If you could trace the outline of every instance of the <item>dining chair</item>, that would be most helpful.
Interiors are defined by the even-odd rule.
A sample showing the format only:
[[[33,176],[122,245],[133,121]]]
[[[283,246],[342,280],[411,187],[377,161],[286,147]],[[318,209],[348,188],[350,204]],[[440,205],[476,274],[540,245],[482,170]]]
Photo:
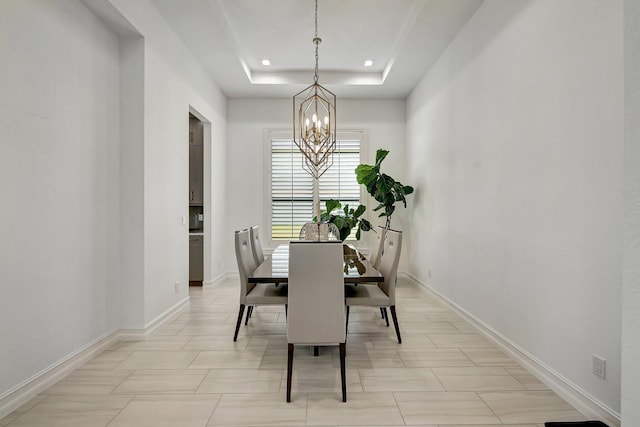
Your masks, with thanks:
[[[382,249],[384,241],[384,237],[386,232],[385,228],[379,225],[380,232],[376,234],[375,241],[368,258],[372,265],[377,269],[379,265],[380,260],[382,253]],[[388,316],[386,312],[386,308],[380,307],[381,318],[385,320],[388,328],[389,324]]]
[[[399,344],[402,342],[397,318],[396,309],[395,291],[397,275],[397,271],[402,243],[402,232],[393,230],[387,230],[383,245],[383,252],[379,262],[378,269],[382,274],[384,278],[383,282],[375,284],[349,284],[345,286],[345,291],[347,310],[347,324],[348,324],[349,306],[368,306],[389,308],[391,312]]]
[[[332,223],[320,223],[310,222],[304,224],[301,229],[299,235],[299,240],[314,241],[340,241],[340,232],[336,225]]]
[[[294,348],[295,344],[315,346],[339,345],[342,391],[342,401],[346,402],[345,358],[346,352],[346,331],[345,294],[343,268],[343,249],[340,241],[315,242],[311,241],[291,241],[289,251],[289,300],[287,324],[287,334],[288,352],[286,401],[290,403]]]
[[[377,269],[380,262],[380,257],[382,254],[382,246],[384,242],[385,228],[379,225],[378,228],[380,228],[380,233],[376,233],[376,239],[370,252],[368,258],[370,263]],[[383,307],[380,307],[380,316],[387,322],[387,326],[389,326],[389,318],[385,316],[387,316],[387,309]]]
[[[257,266],[261,264],[265,259],[263,250],[259,236],[259,226],[253,226],[249,228],[250,234],[252,254],[255,262]]]
[[[251,250],[250,231],[246,229],[244,230],[235,232],[235,248],[239,274],[240,278],[240,305],[238,318],[234,335],[234,342],[236,342],[244,311],[246,306],[273,305],[285,305],[285,310],[287,303],[287,296],[288,286],[285,284],[276,285],[272,283],[248,283],[248,276],[254,271],[257,266]]]
[[[249,228],[250,234],[251,248],[252,254],[257,268],[265,259],[264,254],[259,236],[259,226],[253,226]],[[251,318],[253,310],[253,306],[248,306],[246,309],[245,325],[247,325],[250,318]]]
[[[380,231],[376,235],[374,244],[371,250],[370,254],[368,258],[372,265],[377,269],[379,264],[381,253],[382,246],[384,241],[384,237],[385,229],[379,225]]]

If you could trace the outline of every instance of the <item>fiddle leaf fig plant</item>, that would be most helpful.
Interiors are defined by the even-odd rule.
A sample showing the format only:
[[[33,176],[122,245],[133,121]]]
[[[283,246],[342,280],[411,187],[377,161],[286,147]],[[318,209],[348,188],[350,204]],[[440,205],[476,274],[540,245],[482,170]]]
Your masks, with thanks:
[[[347,203],[343,209],[341,204],[338,200],[330,199],[325,202],[325,210],[320,213],[320,221],[324,223],[334,223],[340,232],[340,240],[343,241],[349,236],[353,228],[357,226],[356,239],[359,240],[361,236],[361,231],[369,231],[372,227],[369,221],[361,217],[367,208],[363,205],[359,205],[356,209],[350,208]],[[314,217],[314,222],[318,219]]]
[[[385,174],[380,171],[382,162],[390,152],[388,150],[378,149],[376,153],[376,161],[374,165],[360,164],[355,170],[358,183],[364,185],[369,193],[379,204],[373,211],[383,210],[379,213],[379,217],[386,217],[386,222],[385,229],[390,229],[390,225],[391,217],[395,210],[397,202],[402,202],[406,209],[406,196],[414,192],[413,187],[404,185],[390,176]]]

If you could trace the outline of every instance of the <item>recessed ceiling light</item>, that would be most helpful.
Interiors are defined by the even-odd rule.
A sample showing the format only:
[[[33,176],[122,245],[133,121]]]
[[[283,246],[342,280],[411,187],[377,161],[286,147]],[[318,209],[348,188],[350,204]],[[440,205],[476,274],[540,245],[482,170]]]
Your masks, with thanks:
[[[364,62],[364,66],[367,67],[371,67],[373,65],[373,61],[371,60],[367,60]]]
[[[261,62],[263,66],[270,66],[271,64],[270,60],[268,59],[263,59]]]

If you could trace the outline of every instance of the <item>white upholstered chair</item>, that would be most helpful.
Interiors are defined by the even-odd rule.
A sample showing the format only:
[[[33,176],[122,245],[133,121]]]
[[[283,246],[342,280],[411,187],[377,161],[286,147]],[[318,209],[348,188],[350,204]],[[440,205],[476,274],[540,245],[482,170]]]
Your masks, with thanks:
[[[251,249],[250,233],[248,229],[244,230],[235,232],[235,248],[239,274],[240,278],[240,305],[238,318],[234,336],[236,342],[238,333],[240,327],[245,306],[270,305],[287,305],[287,285],[282,284],[276,287],[273,283],[249,283],[248,276],[257,268]]]
[[[347,323],[348,321],[348,307],[353,306],[365,306],[380,307],[384,308],[389,307],[391,312],[398,340],[401,344],[401,336],[397,319],[395,293],[398,266],[402,243],[402,232],[393,230],[387,230],[384,240],[383,253],[379,261],[378,269],[384,277],[384,282],[373,284],[358,284],[357,286],[352,284],[345,286],[345,291],[347,310]]]
[[[346,318],[344,296],[343,251],[341,242],[337,241],[318,242],[306,241],[291,241],[289,252],[289,300],[287,324],[288,359],[286,400],[290,403],[294,344],[315,346],[338,345],[340,350],[340,357],[342,392],[342,400],[346,403],[345,361],[346,349]]]
[[[259,226],[253,226],[249,228],[252,254],[255,262],[256,267],[260,265],[265,259],[263,250],[259,236]],[[246,310],[247,310],[245,322],[245,325],[247,325],[249,320],[252,315],[253,310],[253,306],[248,306]]]
[[[264,254],[259,235],[259,226],[253,226],[249,228],[250,232],[250,235],[252,252],[254,260],[257,266],[261,264],[265,260]]]
[[[386,230],[382,226],[378,226],[379,230],[380,229],[376,235],[374,244],[368,257],[368,259],[377,270],[380,260],[382,253],[384,238]],[[389,323],[387,315],[386,308],[381,307],[380,310],[382,319],[386,321],[388,327]]]
[[[368,258],[372,265],[377,268],[380,260],[382,246],[383,242],[384,232],[384,228],[379,226],[380,230],[376,234],[375,241]]]

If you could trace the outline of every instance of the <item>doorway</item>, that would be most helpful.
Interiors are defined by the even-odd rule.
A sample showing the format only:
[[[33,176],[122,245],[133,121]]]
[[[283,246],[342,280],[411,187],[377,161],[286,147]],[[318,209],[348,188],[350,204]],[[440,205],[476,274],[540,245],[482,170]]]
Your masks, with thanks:
[[[204,278],[204,237],[206,226],[204,219],[204,127],[203,122],[190,112],[189,117],[189,191],[188,196],[189,218],[189,286],[202,286]]]

